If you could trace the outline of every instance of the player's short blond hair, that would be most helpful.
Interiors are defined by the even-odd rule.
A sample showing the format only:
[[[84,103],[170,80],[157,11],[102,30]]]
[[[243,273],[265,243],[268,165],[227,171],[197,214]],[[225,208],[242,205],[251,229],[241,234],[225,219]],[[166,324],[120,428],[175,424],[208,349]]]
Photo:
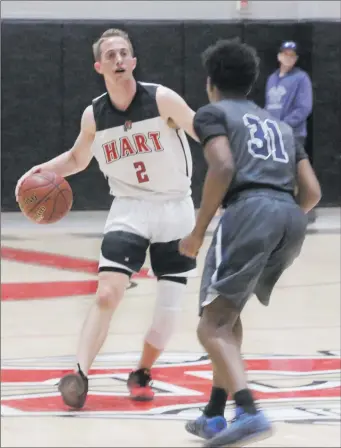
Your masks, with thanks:
[[[132,44],[128,34],[122,30],[112,28],[114,29],[109,29],[104,32],[100,37],[93,45],[93,51],[94,57],[96,61],[99,61],[101,57],[101,44],[106,40],[113,37],[120,37],[124,39],[129,45],[132,55],[134,55],[134,52]]]

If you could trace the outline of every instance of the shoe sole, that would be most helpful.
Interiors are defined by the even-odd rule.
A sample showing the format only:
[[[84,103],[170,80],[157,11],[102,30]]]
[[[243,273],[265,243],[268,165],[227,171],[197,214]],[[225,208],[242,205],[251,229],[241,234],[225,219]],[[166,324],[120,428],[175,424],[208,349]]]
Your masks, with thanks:
[[[197,437],[205,440],[208,440],[213,439],[211,438],[215,436],[208,436],[196,433],[197,432],[192,432],[191,430],[187,428],[187,425],[185,425],[185,429],[188,433]],[[218,432],[214,435],[219,435],[217,434],[221,431],[216,431]],[[223,429],[227,429],[225,428],[227,427],[223,428]]]
[[[204,444],[204,447],[209,448],[220,447],[241,448],[245,446],[246,445],[258,442],[266,439],[271,437],[274,433],[273,429],[269,429],[269,430],[263,432],[259,434],[257,434],[250,436],[245,437],[237,442],[235,443],[227,444],[229,443],[216,445],[209,443],[213,441],[209,441]]]
[[[204,436],[190,431],[186,429],[186,431],[190,434],[195,436],[203,440],[206,440],[207,441],[211,439],[211,437]]]
[[[202,439],[208,440],[210,438],[206,437],[202,437],[204,436],[198,434],[195,432],[194,432],[187,428],[186,424],[185,427],[186,432],[187,432],[192,435],[193,435]]]
[[[79,375],[75,374],[69,374],[62,378],[59,383],[58,389],[61,394],[64,403],[71,408],[80,409],[84,406],[85,401],[86,397],[82,398],[82,394],[84,394],[85,390],[85,386],[83,381]]]
[[[143,402],[153,401],[154,397],[138,396],[130,396],[130,399],[134,401]]]

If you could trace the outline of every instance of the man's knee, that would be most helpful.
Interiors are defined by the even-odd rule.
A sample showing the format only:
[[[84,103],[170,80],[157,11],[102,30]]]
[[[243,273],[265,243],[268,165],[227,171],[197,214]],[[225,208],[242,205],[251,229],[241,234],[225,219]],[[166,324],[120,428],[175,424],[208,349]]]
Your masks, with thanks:
[[[167,276],[158,279],[158,284],[156,301],[153,319],[152,323],[146,337],[146,342],[159,349],[160,350],[164,350],[168,342],[175,330],[178,318],[183,308],[183,304],[187,279],[184,277],[177,277]]]
[[[129,283],[129,275],[119,272],[105,272],[107,271],[99,273],[98,285],[96,297],[96,302],[100,308],[106,308],[114,310],[117,306],[122,298],[127,287]]]
[[[239,313],[235,308],[231,307],[224,297],[219,296],[209,304],[205,306],[197,329],[197,334],[201,344],[203,339],[206,340],[210,338],[218,338],[221,332],[232,332],[234,327],[238,321],[239,317]]]
[[[197,329],[197,336],[200,343],[205,347],[206,343],[206,342],[214,333],[208,324],[205,320],[203,316],[200,319]]]

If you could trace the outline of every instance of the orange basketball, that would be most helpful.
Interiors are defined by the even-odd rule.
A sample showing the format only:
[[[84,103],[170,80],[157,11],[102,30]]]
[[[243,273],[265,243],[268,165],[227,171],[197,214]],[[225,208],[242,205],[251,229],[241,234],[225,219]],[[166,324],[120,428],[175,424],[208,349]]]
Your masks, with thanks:
[[[68,182],[62,177],[52,172],[40,172],[32,175],[25,179],[20,188],[18,194],[18,202],[21,210],[24,215],[31,220],[39,224],[47,224],[54,223],[62,219],[71,209],[73,201],[73,196],[71,188]]]

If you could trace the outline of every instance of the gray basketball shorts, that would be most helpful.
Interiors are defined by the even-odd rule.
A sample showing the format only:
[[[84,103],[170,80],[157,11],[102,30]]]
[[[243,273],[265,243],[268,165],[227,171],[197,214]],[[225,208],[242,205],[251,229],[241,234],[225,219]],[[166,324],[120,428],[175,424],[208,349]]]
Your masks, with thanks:
[[[227,299],[234,308],[241,311],[252,294],[256,294],[261,303],[267,306],[273,289],[282,274],[293,262],[300,252],[305,238],[307,223],[307,218],[289,194],[267,190],[263,192],[240,194],[234,202],[229,203],[216,229],[206,257],[200,291],[199,316],[204,308],[220,295]]]

